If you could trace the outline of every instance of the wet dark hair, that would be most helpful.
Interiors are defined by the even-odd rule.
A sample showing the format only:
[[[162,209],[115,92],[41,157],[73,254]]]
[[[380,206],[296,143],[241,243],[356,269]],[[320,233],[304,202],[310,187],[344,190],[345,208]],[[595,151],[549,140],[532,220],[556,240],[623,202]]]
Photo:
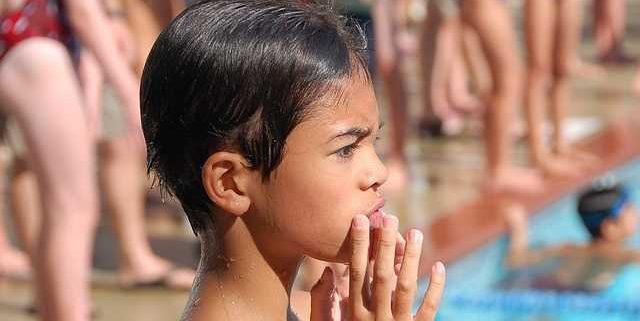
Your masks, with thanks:
[[[630,196],[624,187],[616,185],[599,187],[596,188],[592,187],[581,193],[578,199],[578,213],[581,219],[592,238],[597,239],[601,237],[601,226],[605,219],[612,218],[616,218],[626,205],[631,202]]]
[[[293,129],[310,115],[310,108],[331,97],[340,97],[341,83],[356,74],[365,75],[366,81],[370,82],[366,69],[367,63],[366,42],[361,32],[325,5],[284,0],[211,0],[198,2],[178,16],[158,37],[148,57],[143,73],[141,93],[142,124],[147,146],[148,169],[155,172],[160,187],[178,198],[184,209],[195,233],[214,229],[212,213],[215,206],[205,192],[201,178],[203,165],[209,156],[217,151],[226,150],[240,153],[266,180],[282,159],[287,137]]]

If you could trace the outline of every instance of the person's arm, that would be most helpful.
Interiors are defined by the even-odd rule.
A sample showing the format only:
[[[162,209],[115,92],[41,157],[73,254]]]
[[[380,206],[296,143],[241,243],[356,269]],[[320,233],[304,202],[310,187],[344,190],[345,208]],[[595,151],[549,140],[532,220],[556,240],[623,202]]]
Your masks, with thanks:
[[[529,247],[527,214],[525,209],[522,205],[516,204],[511,204],[505,208],[505,218],[510,234],[510,238],[506,262],[509,267],[517,268],[539,263],[551,257],[566,256],[575,251],[576,246],[571,244],[546,247],[534,250]]]
[[[139,93],[139,81],[119,51],[107,17],[99,0],[66,0],[65,7],[73,31],[82,43],[95,57],[104,73],[107,81],[114,87],[126,109],[127,120],[133,135],[141,135],[140,127]],[[141,136],[135,139],[141,139]]]
[[[509,266],[516,267],[526,265],[528,258],[528,254],[529,250],[528,245],[528,235],[527,231],[528,227],[527,220],[527,214],[524,208],[520,205],[513,204],[506,207],[505,210],[505,218],[510,235],[508,250],[508,256],[506,261]]]

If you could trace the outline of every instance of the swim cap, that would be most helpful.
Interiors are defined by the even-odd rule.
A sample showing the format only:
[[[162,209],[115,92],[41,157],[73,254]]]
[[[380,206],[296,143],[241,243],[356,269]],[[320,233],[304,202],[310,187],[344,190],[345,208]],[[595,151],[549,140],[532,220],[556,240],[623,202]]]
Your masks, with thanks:
[[[617,185],[595,188],[592,187],[581,194],[578,199],[578,212],[586,228],[593,237],[597,238],[601,236],[601,231],[600,227],[605,219],[613,219],[617,218],[625,207],[631,200],[629,192],[623,186]]]

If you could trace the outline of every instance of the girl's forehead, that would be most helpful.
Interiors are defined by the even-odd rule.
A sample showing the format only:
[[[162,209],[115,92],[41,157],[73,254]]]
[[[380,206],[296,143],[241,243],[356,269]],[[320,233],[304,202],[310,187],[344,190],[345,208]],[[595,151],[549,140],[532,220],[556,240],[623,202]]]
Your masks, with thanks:
[[[357,125],[368,125],[373,126],[379,122],[379,113],[377,100],[371,83],[353,80],[344,84],[337,95],[326,100],[322,107],[316,108],[316,117],[311,117],[327,125],[337,125],[344,124]]]
[[[325,101],[323,104],[316,106],[307,119],[294,128],[289,138],[295,141],[301,139],[308,142],[326,142],[336,135],[354,130],[364,130],[372,132],[376,132],[379,127],[380,123],[378,107],[376,99],[370,86],[361,85],[350,88],[345,93],[341,99],[332,101],[331,103]]]

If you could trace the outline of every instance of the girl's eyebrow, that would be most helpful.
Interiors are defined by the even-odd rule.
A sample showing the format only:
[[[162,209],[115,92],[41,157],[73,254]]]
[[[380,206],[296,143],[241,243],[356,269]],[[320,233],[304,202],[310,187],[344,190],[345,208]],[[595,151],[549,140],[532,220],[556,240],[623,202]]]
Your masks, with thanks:
[[[336,139],[346,137],[348,136],[357,138],[358,139],[366,137],[370,135],[372,130],[368,127],[365,128],[361,127],[354,127],[350,128],[340,132],[327,141],[330,142]]]
[[[352,127],[350,128],[340,132],[332,137],[328,142],[330,142],[336,139],[345,137],[349,136],[358,139],[364,138],[370,135],[371,135],[372,131],[371,127]],[[384,122],[380,122],[379,129],[379,130],[384,126]]]

